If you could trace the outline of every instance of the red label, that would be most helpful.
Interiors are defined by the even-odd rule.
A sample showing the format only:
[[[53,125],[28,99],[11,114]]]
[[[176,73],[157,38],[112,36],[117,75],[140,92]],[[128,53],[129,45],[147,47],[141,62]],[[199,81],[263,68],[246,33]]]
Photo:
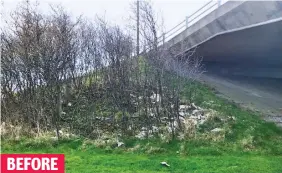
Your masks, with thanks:
[[[65,171],[65,167],[64,154],[1,154],[1,173],[54,173],[64,173]]]

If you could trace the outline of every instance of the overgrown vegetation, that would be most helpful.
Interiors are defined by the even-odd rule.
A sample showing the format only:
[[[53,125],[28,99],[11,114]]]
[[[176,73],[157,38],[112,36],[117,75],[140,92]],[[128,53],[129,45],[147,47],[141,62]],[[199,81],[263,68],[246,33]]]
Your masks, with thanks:
[[[184,41],[176,47],[167,47],[158,43],[158,22],[149,3],[142,1],[140,8],[140,30],[142,45],[146,47],[140,56],[135,56],[134,37],[117,26],[111,26],[106,21],[99,18],[93,23],[82,18],[74,19],[60,7],[51,9],[52,13],[48,15],[41,14],[35,7],[28,2],[23,3],[13,15],[11,22],[1,35],[1,97],[1,126],[2,152],[66,153],[67,172],[199,172],[282,172],[281,162],[282,148],[282,131],[274,124],[261,120],[258,114],[247,110],[243,110],[236,105],[216,96],[212,89],[196,81],[202,72],[200,57],[195,56],[195,50],[188,52]],[[161,167],[159,163],[164,160],[170,163],[170,168]]]
[[[223,173],[228,172],[232,173],[243,172],[266,173],[278,173],[282,171],[281,163],[282,159],[281,155],[274,156],[272,155],[260,155],[249,153],[236,152],[227,154],[222,151],[217,149],[214,145],[206,144],[207,147],[200,147],[197,145],[202,145],[200,142],[196,143],[191,143],[181,144],[176,142],[172,142],[168,144],[158,145],[157,142],[149,142],[154,146],[144,145],[141,147],[135,146],[135,148],[102,149],[98,148],[89,142],[79,139],[74,140],[61,140],[60,143],[54,142],[22,140],[23,141],[11,142],[2,144],[3,148],[2,152],[9,153],[64,153],[66,158],[66,172],[70,173],[91,172],[105,172],[109,173],[116,172],[169,172],[177,172],[181,173],[186,172],[208,172]],[[171,165],[170,167],[164,167],[159,164],[163,161],[165,161]],[[225,148],[223,145],[221,149]]]
[[[177,130],[182,130],[179,112],[181,99],[180,94],[184,86],[197,78],[201,73],[201,59],[194,56],[194,52],[185,52],[185,47],[181,47],[176,50],[165,46],[159,46],[157,35],[157,21],[151,6],[148,2],[142,1],[140,8],[140,30],[142,44],[145,48],[141,56],[133,56],[134,50],[133,37],[116,26],[110,26],[106,21],[99,18],[93,23],[82,18],[74,19],[60,7],[51,9],[51,14],[45,15],[41,13],[27,1],[21,5],[17,11],[13,13],[9,24],[2,34],[2,51],[1,56],[2,70],[2,96],[1,103],[2,122],[16,126],[22,126],[32,136],[56,130],[57,138],[60,139],[60,130],[63,128],[74,134],[94,139],[99,137],[101,133],[111,133],[120,136],[133,136],[143,128],[147,137],[154,126],[158,128],[162,126],[161,119],[170,127],[173,139]],[[178,122],[177,127],[174,122]]]
[[[112,138],[99,140],[83,139],[76,136],[64,136],[64,139],[59,142],[55,139],[50,138],[54,133],[34,139],[8,140],[2,141],[2,152],[7,153],[65,153],[66,157],[66,168],[67,172],[251,172],[262,173],[267,172],[278,173],[282,171],[281,163],[282,159],[282,131],[272,123],[268,123],[260,119],[256,113],[246,111],[231,103],[226,104],[226,100],[218,98],[208,87],[195,83],[192,87],[199,88],[195,103],[202,103],[201,106],[213,109],[221,113],[220,117],[232,117],[236,120],[231,125],[229,132],[225,134],[224,140],[212,140],[217,136],[207,135],[201,138],[182,141],[176,140],[165,141],[158,138],[145,139],[127,138],[121,140],[125,143],[121,148],[114,145],[115,141]],[[162,167],[159,163],[164,160],[172,166],[170,168]],[[209,131],[209,126],[204,126],[203,129]],[[216,125],[219,120],[215,120]],[[101,142],[107,140],[108,143]]]
[[[95,139],[85,138],[69,133],[66,129],[62,129],[63,141],[72,143],[77,140],[82,151],[84,147],[91,149],[95,148],[102,151],[105,150],[111,153],[123,153],[132,152],[138,154],[144,153],[151,154],[159,153],[160,154],[179,154],[185,156],[196,156],[200,155],[204,156],[209,155],[215,156],[230,155],[238,156],[245,155],[265,156],[273,157],[282,155],[282,130],[273,123],[267,122],[261,119],[258,114],[247,110],[243,110],[233,103],[226,103],[226,100],[217,97],[215,93],[209,88],[199,83],[195,83],[191,86],[198,88],[195,102],[208,109],[212,109],[217,113],[199,127],[196,132],[196,137],[183,140],[176,139],[172,140],[167,140],[157,136],[147,139],[139,139],[134,137],[124,136],[119,137],[111,133],[101,133],[99,138]],[[21,129],[16,129],[18,127],[2,126],[1,132],[3,141],[2,150],[11,151],[17,148],[22,151],[26,151],[25,147],[35,151],[38,149],[60,147],[55,137],[54,139],[55,132],[45,133],[35,138],[26,138],[15,140],[17,135],[22,133]],[[210,131],[216,127],[222,127],[223,131],[213,133]],[[125,144],[117,148],[117,139]],[[9,137],[13,134],[14,138],[6,138],[5,133]],[[187,96],[184,91],[183,97]]]

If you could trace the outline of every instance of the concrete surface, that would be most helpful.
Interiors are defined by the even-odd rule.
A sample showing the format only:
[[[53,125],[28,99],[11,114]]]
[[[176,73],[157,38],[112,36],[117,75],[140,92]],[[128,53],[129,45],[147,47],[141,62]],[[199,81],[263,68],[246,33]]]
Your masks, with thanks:
[[[203,57],[203,63],[206,71],[201,80],[215,88],[222,96],[250,109],[261,112],[267,120],[273,121],[282,126],[282,1],[229,1],[216,10],[209,14],[187,29],[166,43],[164,46],[178,48],[184,45],[187,51],[196,48],[198,57]]]
[[[282,65],[282,18],[277,19],[279,20],[274,20],[265,24],[259,25],[256,26],[219,35],[203,43],[198,47],[197,51],[199,55],[204,57],[205,61],[214,62],[231,62],[235,63],[243,62],[240,64],[250,64],[254,63],[257,64],[278,65],[278,64]]]
[[[265,78],[247,77],[217,74],[215,73],[207,73],[202,76],[201,80],[207,84],[211,86],[219,92],[219,96],[235,102],[243,107],[245,107],[254,111],[257,111],[261,113],[263,119],[274,122],[282,127],[282,80],[277,80],[270,78]]]
[[[282,17],[282,1],[229,1],[217,9],[201,19],[196,23],[179,34],[167,42],[166,46],[170,47],[178,43],[183,40],[185,40],[185,44],[187,44],[188,49],[193,47],[216,35],[217,34],[222,32],[244,27]]]
[[[218,70],[219,67],[222,72],[236,75],[259,77],[282,78],[282,1],[229,1],[216,10],[214,11],[180,34],[167,43],[167,45],[175,47],[183,47],[179,44],[185,44],[185,48],[188,50],[193,48],[197,48],[197,54],[199,57],[203,57],[203,61],[209,71]],[[181,42],[184,38],[186,39],[182,42]]]

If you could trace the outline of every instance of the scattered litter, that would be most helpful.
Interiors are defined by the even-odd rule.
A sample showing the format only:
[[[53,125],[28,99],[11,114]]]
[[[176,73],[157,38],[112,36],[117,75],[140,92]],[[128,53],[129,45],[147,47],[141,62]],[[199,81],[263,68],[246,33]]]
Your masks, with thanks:
[[[164,162],[159,163],[162,165],[168,167],[170,167],[170,165],[163,161]]]

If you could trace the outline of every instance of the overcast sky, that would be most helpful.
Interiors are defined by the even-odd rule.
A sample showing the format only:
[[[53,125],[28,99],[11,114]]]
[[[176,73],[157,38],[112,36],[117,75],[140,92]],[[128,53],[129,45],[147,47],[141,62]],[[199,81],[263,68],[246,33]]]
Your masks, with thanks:
[[[94,19],[95,15],[104,16],[109,21],[114,24],[117,24],[122,26],[127,25],[130,13],[130,5],[134,0],[39,0],[40,5],[40,9],[45,12],[48,12],[48,4],[60,4],[71,13],[76,16],[83,14],[85,16],[90,19]],[[205,0],[151,0],[154,8],[158,15],[163,17],[165,29],[167,30],[173,27],[185,19],[185,16],[191,14],[209,1]],[[2,2],[4,1],[4,12],[6,16],[10,11],[15,9],[17,5],[21,0],[1,0]],[[34,2],[34,0],[29,1]]]

